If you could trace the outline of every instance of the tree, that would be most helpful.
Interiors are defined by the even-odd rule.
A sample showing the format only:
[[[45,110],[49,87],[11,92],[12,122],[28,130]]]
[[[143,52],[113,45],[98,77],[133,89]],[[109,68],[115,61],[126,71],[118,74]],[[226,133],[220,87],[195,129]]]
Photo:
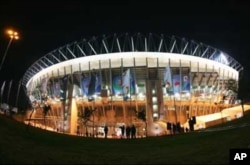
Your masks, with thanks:
[[[87,107],[85,108],[83,113],[78,113],[78,123],[79,121],[81,125],[82,123],[85,127],[86,129],[86,125],[89,120],[90,122],[90,118],[93,112],[90,108]]]

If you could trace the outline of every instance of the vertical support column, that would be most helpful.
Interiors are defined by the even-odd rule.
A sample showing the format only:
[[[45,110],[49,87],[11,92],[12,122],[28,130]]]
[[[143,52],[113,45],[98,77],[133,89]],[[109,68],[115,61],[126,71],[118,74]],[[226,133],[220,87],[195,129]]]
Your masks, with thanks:
[[[73,99],[73,88],[74,88],[73,84],[70,83],[68,87],[68,104],[69,110],[68,110],[70,113],[70,134],[74,134],[76,133],[77,125],[77,107],[75,99]]]
[[[219,77],[218,82],[219,92],[221,89],[222,84],[221,81],[221,77],[223,78],[223,76],[221,76],[221,69],[220,67],[219,70]]]
[[[146,116],[147,122],[146,120],[147,124],[147,135],[150,136],[154,136],[153,131],[154,127],[153,129],[153,115],[152,110],[153,112],[152,101],[152,87],[151,82],[148,78],[146,81],[146,91],[147,95],[145,96],[147,96],[146,107]]]
[[[64,67],[64,76],[67,76],[62,80],[64,85],[62,86],[64,86],[63,93],[64,91],[63,96],[63,103],[64,119],[64,125],[67,124],[66,131],[65,128],[63,129],[67,132],[71,133],[71,107],[73,91],[73,85],[72,83],[68,83],[70,82],[69,79],[71,77],[68,77],[66,71],[66,67]]]
[[[136,108],[136,112],[138,112],[137,96],[137,88],[136,73],[136,69],[135,68],[136,64],[135,57],[133,59],[133,72],[134,86],[134,99]]]
[[[112,77],[111,64],[111,59],[109,59],[109,84],[111,99],[111,103],[113,101],[112,98],[113,93],[112,86]]]
[[[191,76],[192,67],[192,64],[190,60],[189,62],[189,66],[190,64],[189,70],[189,74],[190,88],[190,94],[189,103],[188,110],[186,112],[187,120],[189,118],[192,107],[192,106],[193,100],[192,102],[194,95],[193,97],[194,92],[193,94],[193,90],[192,86],[193,88],[192,82],[193,84]]]
[[[113,86],[112,81],[112,69],[111,71],[112,68],[111,59],[109,59],[109,76],[110,80],[109,78],[110,84],[109,88],[110,86],[110,95],[111,99],[110,101],[111,103],[109,107],[111,111],[112,109],[113,111],[113,93],[112,84]],[[106,116],[106,122],[107,120],[107,114]]]
[[[163,94],[162,87],[162,83],[161,79],[157,79],[156,81],[155,79],[156,91],[157,103],[159,107],[158,108],[158,119],[164,119],[164,107]]]
[[[127,115],[126,110],[127,108],[127,112],[129,108],[126,106],[127,104],[125,106],[125,102],[123,98],[122,104],[123,114],[123,121],[127,124],[128,124],[127,121]],[[123,68],[123,58],[121,58],[121,71],[120,75],[121,73],[121,79],[123,85],[123,71],[124,73]],[[122,87],[123,97],[124,98],[124,92]]]
[[[197,66],[198,72],[197,70],[198,75],[197,78],[198,76],[197,80],[198,78],[198,91],[200,94],[200,89],[201,89],[199,76],[200,74],[199,62],[197,62]],[[197,100],[196,106],[195,115],[196,117],[199,113],[200,109],[200,105],[198,101]]]
[[[158,119],[164,119],[164,104],[163,97],[162,84],[162,80],[163,79],[159,78],[163,76],[158,74],[160,73],[159,69],[159,58],[157,58],[157,71],[156,90],[157,103],[159,107],[158,108]]]
[[[178,101],[178,108],[179,114],[177,111],[177,116],[178,118],[179,116],[179,120],[177,117],[177,122],[179,121],[180,122],[181,121],[182,107],[182,100],[181,102],[182,96],[182,79],[183,81],[182,71],[181,58],[179,61],[179,73],[180,77],[179,75],[180,88],[179,93],[180,91],[179,95],[180,97],[180,101]]]
[[[149,73],[148,62],[148,58],[146,58],[146,75],[147,73],[146,80],[146,132],[147,136],[154,136],[153,129],[154,129],[153,126],[153,117],[152,110],[153,112],[152,105],[152,89],[151,84],[149,79],[149,75],[148,71]]]
[[[68,103],[69,111],[68,109],[70,116],[70,134],[72,134],[76,133],[77,125],[77,108],[75,100],[73,103],[75,104],[72,104],[73,94],[74,83],[73,82],[73,67],[74,66],[70,65],[70,80],[68,80]]]
[[[182,87],[182,79],[183,81],[182,71],[181,58],[179,61],[179,69],[180,81],[179,79],[180,83],[180,97],[181,99]]]

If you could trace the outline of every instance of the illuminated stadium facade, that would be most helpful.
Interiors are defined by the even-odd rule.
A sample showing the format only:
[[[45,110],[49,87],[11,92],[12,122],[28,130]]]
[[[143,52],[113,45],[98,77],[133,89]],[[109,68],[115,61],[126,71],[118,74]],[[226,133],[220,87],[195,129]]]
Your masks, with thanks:
[[[26,88],[27,95],[35,111],[32,115],[32,121],[36,124],[44,124],[44,112],[48,110],[45,117],[47,127],[64,133],[103,136],[103,126],[107,125],[109,129],[108,136],[120,136],[120,125],[136,125],[138,137],[168,134],[166,123],[178,123],[183,127],[188,118],[194,116],[200,116],[219,112],[224,108],[235,105],[237,94],[239,72],[244,68],[236,60],[220,50],[202,43],[177,37],[153,34],[138,34],[131,35],[127,34],[95,37],[89,40],[85,39],[68,44],[50,52],[38,60],[28,69],[23,77],[23,84]]]

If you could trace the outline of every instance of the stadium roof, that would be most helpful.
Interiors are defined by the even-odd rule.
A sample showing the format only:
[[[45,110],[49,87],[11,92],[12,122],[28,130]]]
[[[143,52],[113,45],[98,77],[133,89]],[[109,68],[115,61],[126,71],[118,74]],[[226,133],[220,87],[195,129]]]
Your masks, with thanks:
[[[93,36],[90,40],[84,39],[67,44],[52,51],[48,53],[33,63],[33,65],[28,68],[23,77],[23,86],[36,74],[42,70],[46,68],[61,62],[81,57],[102,54],[122,52],[163,52],[181,54],[190,55],[213,60],[223,64],[231,67],[238,71],[244,70],[241,64],[233,58],[220,50],[211,46],[207,45],[203,43],[192,40],[188,40],[177,36],[167,36],[163,34],[151,34],[153,33],[146,34],[138,33],[131,35],[127,33],[121,35],[115,34],[106,36],[106,35],[101,36],[97,37]]]

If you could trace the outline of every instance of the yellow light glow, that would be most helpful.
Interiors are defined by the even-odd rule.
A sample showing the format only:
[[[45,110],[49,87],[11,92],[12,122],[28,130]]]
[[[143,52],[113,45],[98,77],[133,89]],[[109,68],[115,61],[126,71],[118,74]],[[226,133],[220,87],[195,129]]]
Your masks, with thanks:
[[[11,39],[19,40],[17,39],[19,39],[19,35],[18,32],[14,31],[10,29],[9,30],[8,28],[7,33]]]
[[[11,34],[12,36],[13,32],[12,30],[8,30],[7,32],[10,36]]]

